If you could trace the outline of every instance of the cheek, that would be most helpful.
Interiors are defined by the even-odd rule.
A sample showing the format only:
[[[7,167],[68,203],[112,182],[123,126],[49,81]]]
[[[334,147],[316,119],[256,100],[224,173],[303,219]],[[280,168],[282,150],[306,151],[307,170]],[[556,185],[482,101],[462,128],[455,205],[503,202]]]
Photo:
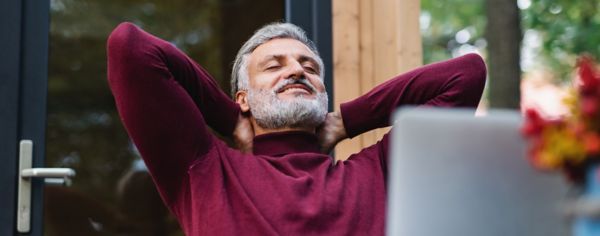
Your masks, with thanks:
[[[269,89],[275,86],[277,83],[279,76],[273,73],[259,73],[261,74],[257,74],[254,78],[250,79],[250,87],[256,89]]]
[[[324,92],[325,90],[325,86],[323,81],[318,77],[313,77],[312,79],[311,77],[311,82],[319,92]]]

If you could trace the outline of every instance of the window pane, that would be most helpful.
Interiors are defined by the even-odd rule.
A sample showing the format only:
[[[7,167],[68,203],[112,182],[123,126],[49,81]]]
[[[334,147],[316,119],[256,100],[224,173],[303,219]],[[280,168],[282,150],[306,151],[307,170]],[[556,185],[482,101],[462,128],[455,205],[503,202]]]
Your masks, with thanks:
[[[106,39],[112,29],[121,21],[132,21],[147,31],[173,43],[206,68],[215,78],[225,91],[229,91],[229,76],[232,62],[239,47],[257,28],[266,23],[283,19],[283,0],[171,0],[167,1],[131,0],[51,0],[51,13],[49,83],[46,167],[72,167],[78,172],[71,187],[49,186],[45,187],[45,235],[182,235],[177,222],[164,207],[141,160],[132,145],[120,121],[106,79]]]

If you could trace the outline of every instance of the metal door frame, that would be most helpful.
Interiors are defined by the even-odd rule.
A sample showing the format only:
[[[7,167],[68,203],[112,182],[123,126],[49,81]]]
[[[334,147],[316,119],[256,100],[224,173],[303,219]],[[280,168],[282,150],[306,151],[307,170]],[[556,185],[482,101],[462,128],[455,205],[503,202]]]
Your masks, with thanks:
[[[0,188],[2,192],[0,196],[0,235],[16,235],[16,190],[18,162],[18,142],[23,139],[28,139],[34,141],[33,167],[42,167],[45,149],[46,104],[47,88],[49,13],[50,1],[35,1],[5,0],[0,3],[0,63],[0,156],[2,161],[0,165]],[[34,193],[32,197],[32,229],[28,235],[42,235],[42,183],[34,180],[33,185]]]
[[[333,47],[332,36],[332,5],[331,0],[285,0],[285,15],[286,21],[297,25],[304,29],[307,33],[307,35],[316,45],[323,60],[325,68],[325,76],[324,81],[329,99],[329,110],[333,111],[333,69],[332,65],[333,61],[332,56]]]

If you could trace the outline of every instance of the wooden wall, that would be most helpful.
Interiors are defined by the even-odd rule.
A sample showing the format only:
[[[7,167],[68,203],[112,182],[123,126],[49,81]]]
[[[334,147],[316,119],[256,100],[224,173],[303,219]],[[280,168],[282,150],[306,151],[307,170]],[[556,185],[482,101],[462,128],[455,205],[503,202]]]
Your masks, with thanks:
[[[419,26],[420,0],[333,0],[333,39],[334,107],[339,110],[339,104],[357,97],[367,92],[377,85],[396,75],[416,67],[422,64],[422,47]],[[355,153],[379,140],[389,129],[379,129],[361,135],[352,139],[343,141],[336,148],[336,159],[346,159],[350,154]]]

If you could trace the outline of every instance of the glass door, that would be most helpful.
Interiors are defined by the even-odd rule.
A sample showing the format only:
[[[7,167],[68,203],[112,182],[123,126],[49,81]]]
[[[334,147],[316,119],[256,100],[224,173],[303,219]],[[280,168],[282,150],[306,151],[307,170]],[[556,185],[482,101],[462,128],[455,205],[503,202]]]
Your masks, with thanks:
[[[258,27],[269,22],[284,20],[284,2],[280,0],[253,1],[249,0],[128,0],[52,0],[50,7],[50,23],[46,150],[46,166],[72,168],[78,173],[70,187],[45,185],[44,194],[44,235],[53,236],[76,235],[183,235],[176,221],[164,206],[143,163],[123,128],[115,108],[114,101],[106,81],[106,39],[113,28],[123,21],[133,22],[145,30],[174,44],[207,69],[218,81],[224,90],[228,91],[230,66],[239,47]]]
[[[113,28],[123,21],[133,22],[147,31],[173,43],[210,71],[224,90],[228,91],[231,64],[239,47],[257,28],[269,22],[285,20],[303,27],[319,48],[326,66],[326,85],[331,91],[331,0],[73,0],[30,1],[14,0],[2,0],[0,5],[0,99],[0,190],[0,235],[46,235],[50,236],[123,235],[183,235],[177,223],[162,204],[141,160],[122,127],[106,79],[106,39]],[[33,145],[31,157],[32,167],[62,167],[74,169],[77,173],[69,187],[31,177],[30,209],[25,209],[17,204],[19,197],[17,183],[23,178],[19,169],[19,147],[23,140]],[[29,216],[27,231],[18,230],[17,223],[24,216]]]

